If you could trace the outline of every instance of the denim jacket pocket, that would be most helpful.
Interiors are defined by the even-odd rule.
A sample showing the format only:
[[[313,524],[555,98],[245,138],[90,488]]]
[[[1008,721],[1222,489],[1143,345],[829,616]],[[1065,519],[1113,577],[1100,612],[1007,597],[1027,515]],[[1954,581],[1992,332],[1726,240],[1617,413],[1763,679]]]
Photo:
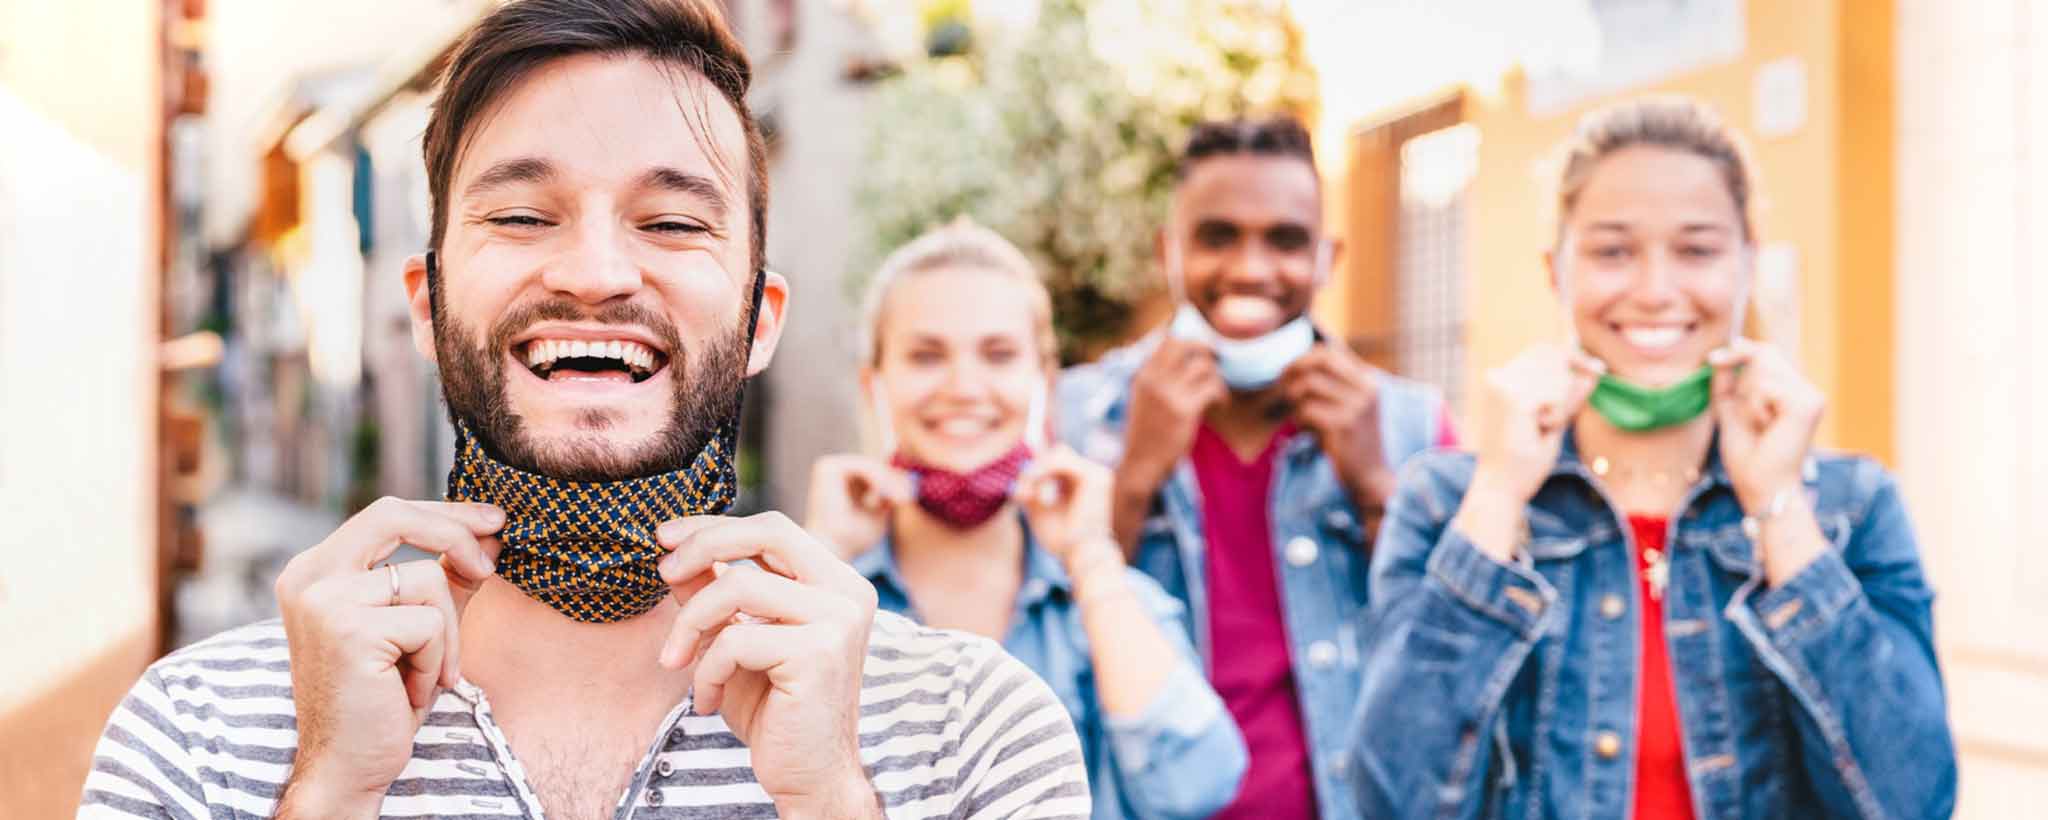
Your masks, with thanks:
[[[1589,544],[1594,542],[1602,534],[1570,525],[1554,513],[1532,507],[1525,510],[1524,551],[1533,561],[1568,561],[1583,553]]]
[[[1420,667],[1455,666],[1466,663],[1478,648],[1479,639],[1469,632],[1452,631],[1430,623],[1416,623],[1411,628],[1407,636],[1407,652],[1405,657]]]
[[[1759,567],[1752,542],[1741,530],[1739,523],[1730,523],[1725,525],[1695,532],[1682,532],[1680,537],[1690,545],[1703,548],[1716,566],[1740,583],[1756,576]]]
[[[1704,548],[1718,567],[1738,579],[1745,580],[1760,577],[1755,545],[1742,530],[1739,521],[1700,531],[1682,533],[1680,537],[1690,545]],[[1816,517],[1826,541],[1839,552],[1845,546],[1851,527],[1846,516],[1836,511],[1824,511],[1817,512]]]

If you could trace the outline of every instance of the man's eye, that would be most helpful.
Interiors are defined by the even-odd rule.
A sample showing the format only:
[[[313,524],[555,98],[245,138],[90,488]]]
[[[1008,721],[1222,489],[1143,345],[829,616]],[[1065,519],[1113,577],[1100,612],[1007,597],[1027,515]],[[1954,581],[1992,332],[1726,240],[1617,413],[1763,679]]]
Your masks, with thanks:
[[[543,227],[551,223],[534,216],[522,214],[490,217],[486,220],[495,225],[513,227]]]
[[[669,220],[648,224],[645,229],[663,233],[686,234],[705,233],[709,230],[701,225],[695,223]]]
[[[1275,250],[1288,253],[1302,251],[1311,245],[1312,237],[1309,231],[1298,226],[1286,226],[1267,231],[1266,241]]]
[[[1203,247],[1214,249],[1225,248],[1236,243],[1238,239],[1238,232],[1233,226],[1214,224],[1199,225],[1194,233],[1197,243]]]
[[[1591,247],[1590,254],[1593,258],[1608,261],[1616,261],[1628,258],[1631,254],[1631,249],[1624,246]]]

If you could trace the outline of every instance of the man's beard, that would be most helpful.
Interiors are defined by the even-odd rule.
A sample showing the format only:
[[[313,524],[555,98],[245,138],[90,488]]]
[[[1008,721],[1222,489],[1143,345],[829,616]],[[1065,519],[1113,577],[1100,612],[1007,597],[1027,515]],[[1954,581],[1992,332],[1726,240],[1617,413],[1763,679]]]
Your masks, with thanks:
[[[452,422],[466,423],[490,456],[514,468],[571,481],[612,481],[642,477],[682,469],[723,429],[736,422],[750,330],[742,320],[735,332],[717,335],[691,358],[673,324],[657,312],[635,303],[617,304],[590,311],[567,299],[555,299],[514,309],[498,321],[484,347],[470,341],[479,337],[436,306],[434,325],[442,385]],[[525,433],[523,419],[513,410],[507,390],[505,365],[513,339],[528,326],[547,321],[587,321],[645,327],[660,336],[669,355],[668,376],[674,386],[671,421],[649,441],[630,449],[620,449],[605,434],[618,420],[617,411],[599,408],[586,411],[577,419],[578,435],[550,441],[535,441]]]

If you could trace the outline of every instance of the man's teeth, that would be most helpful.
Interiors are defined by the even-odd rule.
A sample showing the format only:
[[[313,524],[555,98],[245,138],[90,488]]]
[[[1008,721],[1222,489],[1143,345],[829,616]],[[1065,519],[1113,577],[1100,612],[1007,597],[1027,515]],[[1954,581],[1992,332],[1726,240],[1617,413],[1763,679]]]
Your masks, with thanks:
[[[1633,346],[1646,349],[1660,349],[1673,346],[1683,339],[1685,332],[1684,327],[1670,326],[1660,327],[1627,327],[1622,329],[1622,335]]]
[[[656,355],[653,350],[636,342],[621,340],[597,341],[575,340],[536,340],[528,344],[526,357],[529,367],[549,366],[563,358],[606,358],[616,360],[630,367],[645,371],[653,368]]]

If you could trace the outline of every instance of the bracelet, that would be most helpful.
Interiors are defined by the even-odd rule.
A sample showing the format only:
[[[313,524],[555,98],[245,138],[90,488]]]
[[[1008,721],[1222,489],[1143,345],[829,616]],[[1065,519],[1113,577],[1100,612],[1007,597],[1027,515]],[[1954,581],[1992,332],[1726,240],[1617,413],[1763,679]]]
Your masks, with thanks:
[[[1753,542],[1761,538],[1764,525],[1782,515],[1789,505],[1791,499],[1799,489],[1799,485],[1796,484],[1782,488],[1773,495],[1761,516],[1745,514],[1740,523],[1742,532]]]
[[[1126,567],[1121,550],[1112,539],[1094,539],[1083,543],[1080,548],[1096,555],[1075,556],[1089,559],[1079,566],[1072,567],[1069,572],[1069,578],[1075,602],[1084,606],[1100,594],[1091,594],[1090,590],[1101,589],[1092,580],[1099,575],[1107,574],[1120,580]]]

